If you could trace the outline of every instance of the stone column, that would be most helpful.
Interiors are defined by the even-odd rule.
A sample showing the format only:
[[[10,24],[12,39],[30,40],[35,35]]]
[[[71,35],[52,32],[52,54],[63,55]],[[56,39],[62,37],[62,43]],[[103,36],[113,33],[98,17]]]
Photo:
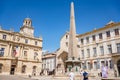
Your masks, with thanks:
[[[7,49],[5,56],[9,57],[7,56],[9,56],[10,48],[10,44],[8,44]]]
[[[10,58],[12,55],[12,44],[10,44],[9,53]]]
[[[117,65],[117,63],[114,63],[114,70],[118,71],[117,72],[117,76],[119,76]]]
[[[23,56],[22,57],[23,53],[23,45],[20,46],[20,52],[19,50],[20,54],[19,57],[22,58]]]
[[[16,68],[15,74],[21,74],[22,65],[22,61],[18,61]]]

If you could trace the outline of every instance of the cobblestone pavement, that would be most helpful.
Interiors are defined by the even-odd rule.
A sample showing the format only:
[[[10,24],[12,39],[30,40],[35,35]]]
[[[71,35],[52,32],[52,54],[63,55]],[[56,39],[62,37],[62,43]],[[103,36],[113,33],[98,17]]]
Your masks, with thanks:
[[[69,80],[69,78],[67,77],[59,77],[45,76],[34,76],[30,78],[28,76],[24,76],[10,75],[0,75],[0,80]],[[89,78],[89,80],[102,80],[99,78]],[[77,76],[75,80],[84,80],[82,78],[78,77]]]
[[[63,77],[57,76],[56,77],[50,76],[32,76],[30,79],[28,76],[24,76],[12,75],[0,75],[0,80],[68,80],[70,79],[66,76],[67,77],[63,76],[65,77],[61,76]],[[89,77],[89,80],[101,80],[101,78],[99,77]],[[82,77],[76,77],[75,80],[83,80]],[[117,78],[113,77],[112,80],[120,80],[120,77]]]
[[[0,80],[69,80],[69,78],[67,77],[60,77],[46,76],[34,76],[30,78],[28,76],[24,76],[10,75],[0,75]],[[98,79],[94,78],[89,78],[89,80],[101,80],[97,78]],[[82,80],[82,78],[78,77],[74,80]]]
[[[58,77],[46,76],[39,76],[35,77],[32,77],[32,79],[41,80],[69,80],[69,77]],[[89,80],[101,80],[101,78],[93,77],[95,78],[91,77],[93,78],[89,78]],[[83,78],[81,77],[76,77],[75,80],[83,80]]]
[[[37,80],[35,79],[31,79],[27,77],[20,76],[12,75],[0,75],[0,80]]]

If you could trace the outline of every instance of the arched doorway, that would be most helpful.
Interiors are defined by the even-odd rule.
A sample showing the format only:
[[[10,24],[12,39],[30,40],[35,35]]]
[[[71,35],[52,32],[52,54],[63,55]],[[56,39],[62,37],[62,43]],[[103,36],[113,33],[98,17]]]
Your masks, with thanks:
[[[117,63],[118,72],[118,76],[120,76],[120,60],[118,60]]]
[[[0,73],[2,73],[2,70],[3,64],[0,63]]]
[[[36,68],[38,67],[34,66],[33,67],[32,75],[35,76],[36,76]]]
[[[26,73],[26,65],[23,65],[22,67],[22,71],[20,72],[25,73]]]
[[[14,75],[15,71],[16,65],[11,65],[11,67],[10,74],[13,75]]]

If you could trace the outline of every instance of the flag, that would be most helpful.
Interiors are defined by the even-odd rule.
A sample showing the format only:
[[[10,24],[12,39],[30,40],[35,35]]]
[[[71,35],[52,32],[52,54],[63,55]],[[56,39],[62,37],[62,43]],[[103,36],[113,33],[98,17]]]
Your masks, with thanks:
[[[17,53],[15,49],[13,52],[13,53],[15,57]]]

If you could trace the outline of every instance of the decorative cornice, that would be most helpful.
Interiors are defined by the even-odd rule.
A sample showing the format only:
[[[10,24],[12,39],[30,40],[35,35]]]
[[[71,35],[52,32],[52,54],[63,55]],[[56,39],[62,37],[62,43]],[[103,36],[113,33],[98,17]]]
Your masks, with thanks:
[[[32,37],[24,35],[18,32],[13,32],[5,30],[1,29],[3,30],[0,30],[1,33],[10,34],[8,35],[13,35],[25,38],[34,39],[32,40],[44,41],[41,39],[36,37]]]
[[[42,49],[42,47],[40,46],[32,45],[23,43],[11,41],[5,40],[0,39],[0,41],[9,43],[13,44],[17,44],[26,46],[39,48]]]
[[[19,59],[16,61],[20,62],[19,61],[27,62],[40,63],[42,62],[37,60],[31,60],[21,59],[17,58]],[[16,60],[16,59],[11,57],[12,58],[4,57],[0,57],[0,60]]]
[[[31,26],[32,27],[26,26],[25,25],[21,27],[20,30],[24,28],[35,29]]]
[[[77,37],[82,37],[88,35],[93,34],[97,32],[111,28],[118,26],[120,26],[120,22],[116,23],[113,23],[106,25],[102,28],[97,29],[86,33],[77,35]]]

